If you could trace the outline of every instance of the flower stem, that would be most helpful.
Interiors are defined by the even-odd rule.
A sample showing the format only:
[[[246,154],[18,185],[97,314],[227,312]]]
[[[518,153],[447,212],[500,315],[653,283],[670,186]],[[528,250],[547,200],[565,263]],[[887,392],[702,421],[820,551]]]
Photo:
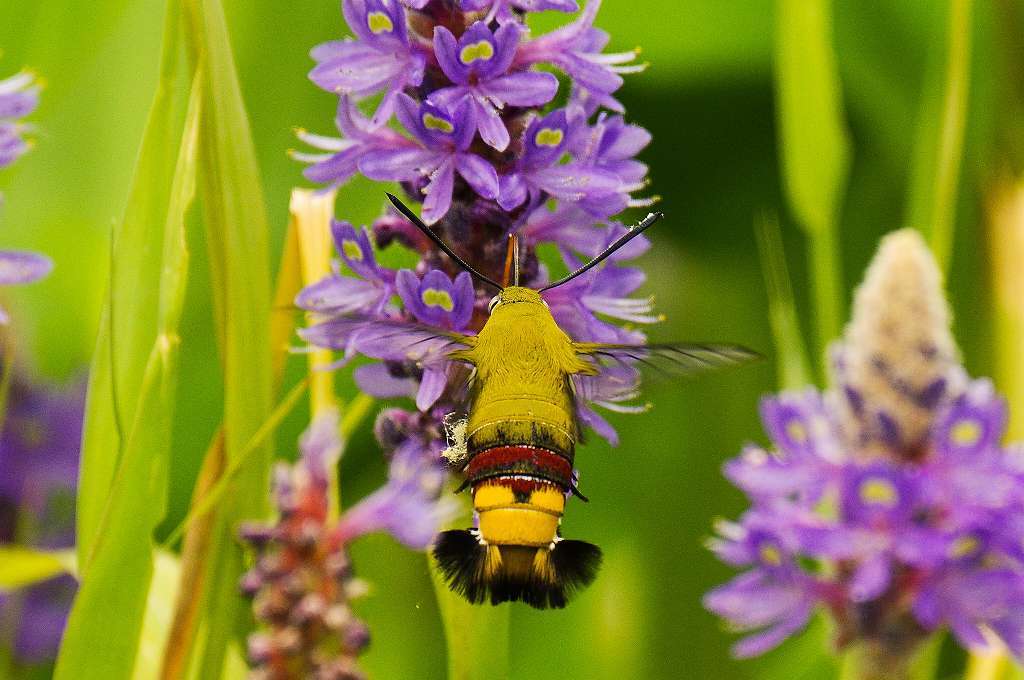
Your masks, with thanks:
[[[996,382],[1000,390],[1004,392],[1012,408],[1006,436],[1008,440],[1018,441],[1024,437],[1024,419],[1020,415],[1020,409],[1024,402],[1024,358],[1020,349],[1024,340],[1024,308],[1021,303],[1021,292],[1024,288],[1024,272],[1019,265],[1024,255],[1024,179],[1005,178],[994,183],[987,198],[989,258],[994,299],[994,316],[996,336]],[[970,653],[965,680],[997,680],[1003,677],[1010,665],[1005,648],[998,640],[993,640],[988,650]]]
[[[841,327],[843,291],[841,267],[838,252],[835,223],[809,234],[809,245],[811,265],[815,327],[820,356],[825,356],[828,344],[840,336]]]
[[[935,677],[943,638],[943,634],[933,634],[928,638],[910,646],[905,654],[899,657],[875,642],[865,641],[852,645],[843,655],[840,668],[840,680],[931,680]]]
[[[510,605],[505,604],[498,606],[471,604],[459,595],[450,590],[435,565],[431,564],[431,572],[435,591],[444,627],[448,656],[448,680],[507,680],[509,676],[509,629]],[[471,524],[471,510],[467,503],[465,512],[445,528],[462,528]],[[453,489],[446,489],[447,494]]]

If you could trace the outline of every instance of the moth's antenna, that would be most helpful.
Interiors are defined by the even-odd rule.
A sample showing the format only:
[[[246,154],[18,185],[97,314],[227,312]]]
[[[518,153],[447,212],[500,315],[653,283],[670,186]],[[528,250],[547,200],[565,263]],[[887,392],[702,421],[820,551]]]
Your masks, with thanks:
[[[443,251],[461,267],[475,278],[482,282],[492,286],[500,291],[504,288],[495,281],[476,270],[463,260],[446,244],[417,216],[399,199],[389,192],[385,192],[387,197],[397,210],[411,222]]]
[[[588,271],[603,261],[634,238],[638,236],[664,216],[662,212],[648,214],[640,223],[632,227],[625,233],[617,239],[602,252],[588,263],[561,279],[542,288],[539,292],[547,291],[570,281]]]

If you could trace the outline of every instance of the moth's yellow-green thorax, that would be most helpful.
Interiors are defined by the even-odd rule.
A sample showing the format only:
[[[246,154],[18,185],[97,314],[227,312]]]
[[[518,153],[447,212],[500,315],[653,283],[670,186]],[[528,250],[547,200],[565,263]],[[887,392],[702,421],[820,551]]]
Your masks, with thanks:
[[[532,444],[571,454],[578,435],[569,378],[570,374],[593,371],[590,365],[579,358],[568,335],[559,328],[538,292],[524,287],[511,286],[502,290],[487,322],[476,338],[473,346],[461,354],[477,367],[466,437],[471,450],[493,445]]]

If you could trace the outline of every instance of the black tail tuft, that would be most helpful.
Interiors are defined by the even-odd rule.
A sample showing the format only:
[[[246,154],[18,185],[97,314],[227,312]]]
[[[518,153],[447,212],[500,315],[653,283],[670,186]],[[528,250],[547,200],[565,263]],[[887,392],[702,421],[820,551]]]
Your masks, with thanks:
[[[570,594],[576,590],[587,586],[596,578],[602,559],[602,554],[600,548],[584,541],[563,539],[557,543],[551,554],[551,558],[558,580]]]
[[[487,585],[484,580],[484,563],[486,559],[487,547],[479,543],[476,537],[467,530],[451,530],[440,533],[437,538],[433,550],[433,554],[443,575],[451,590],[460,594],[473,603],[483,603],[487,594]]]
[[[561,540],[551,549],[504,545],[482,545],[470,531],[455,531],[440,533],[433,550],[433,554],[450,588],[474,604],[489,600],[494,605],[508,601],[522,601],[537,609],[563,608],[576,591],[590,584],[595,578],[601,562],[601,550],[596,546],[582,541]]]

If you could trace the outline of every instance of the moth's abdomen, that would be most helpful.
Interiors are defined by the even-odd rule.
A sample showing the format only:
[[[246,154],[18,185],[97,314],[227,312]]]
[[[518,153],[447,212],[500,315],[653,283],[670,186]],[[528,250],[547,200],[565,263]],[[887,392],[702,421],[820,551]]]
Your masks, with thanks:
[[[571,410],[571,402],[560,395],[546,399],[531,395],[504,395],[497,397],[484,395],[473,404],[467,430],[467,442],[468,452],[471,457],[483,451],[501,447],[530,446],[546,449],[561,455],[572,462],[577,435],[576,422]]]

